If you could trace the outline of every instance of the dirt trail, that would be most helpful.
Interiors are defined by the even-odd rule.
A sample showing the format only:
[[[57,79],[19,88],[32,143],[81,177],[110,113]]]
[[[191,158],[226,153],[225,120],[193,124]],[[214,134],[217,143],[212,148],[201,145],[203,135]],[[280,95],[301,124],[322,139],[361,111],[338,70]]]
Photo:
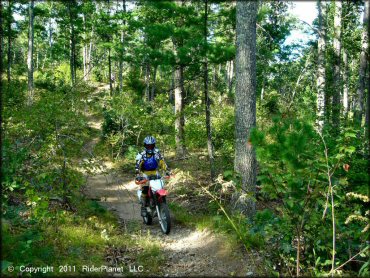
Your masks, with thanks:
[[[180,225],[173,221],[171,232],[169,235],[162,234],[157,218],[153,219],[153,224],[147,227],[143,222],[140,216],[140,207],[136,193],[137,188],[131,176],[115,172],[112,166],[111,162],[103,162],[103,168],[87,176],[86,194],[92,199],[96,199],[101,204],[118,215],[123,225],[133,224],[141,228],[141,234],[148,234],[154,240],[158,241],[162,249],[166,262],[161,268],[161,272],[155,275],[168,276],[243,276],[256,275],[253,265],[255,264],[247,259],[252,256],[246,256],[245,252],[242,248],[235,250],[232,249],[223,236],[212,233],[208,231],[201,231]],[[102,122],[102,117],[95,117],[89,116],[89,126],[100,131]],[[93,153],[99,138],[93,138],[86,146],[89,152]],[[94,94],[95,95],[103,90],[107,90],[108,86],[100,86]]]

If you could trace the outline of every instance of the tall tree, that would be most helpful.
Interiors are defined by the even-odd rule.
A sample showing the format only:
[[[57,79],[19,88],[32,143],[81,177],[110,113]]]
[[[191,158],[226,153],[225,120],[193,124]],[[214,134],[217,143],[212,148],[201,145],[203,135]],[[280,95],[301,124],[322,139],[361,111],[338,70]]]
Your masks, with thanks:
[[[369,17],[369,1],[364,1],[365,3],[363,17],[363,27],[361,41],[361,52],[360,57],[359,76],[358,83],[357,92],[355,100],[354,118],[356,122],[360,125],[362,121],[362,117],[364,109],[364,95],[366,76],[366,70],[368,58],[367,53],[369,45],[368,41],[369,39],[369,23],[368,25]]]
[[[8,18],[7,23],[8,41],[7,58],[8,62],[7,69],[7,79],[9,84],[11,80],[11,60],[12,62],[11,55],[11,45],[12,31],[11,27],[12,19],[12,5],[10,0],[8,0]]]
[[[236,7],[236,87],[235,110],[235,170],[242,178],[242,193],[237,193],[236,208],[251,217],[255,212],[255,200],[254,202],[256,179],[256,171],[257,165],[255,152],[249,140],[251,129],[256,126],[256,31],[257,9],[258,3],[254,1],[238,1]]]
[[[3,58],[2,60],[3,54],[3,20],[2,22],[3,16],[3,10],[2,1],[0,1],[0,77],[2,76],[3,70]],[[0,100],[0,132],[2,132],[2,127],[1,129],[2,121],[2,95],[1,93]],[[2,92],[2,78],[0,78],[0,92]],[[1,133],[0,140],[0,145],[2,141],[1,137],[2,138],[3,137]],[[0,167],[1,165],[1,160],[0,162]]]
[[[70,24],[70,63],[71,81],[72,85],[74,85],[76,81],[76,47],[75,26],[75,6],[76,4],[74,0],[70,1],[72,2],[69,1],[67,5],[68,9]]]
[[[123,86],[123,57],[124,51],[125,35],[124,30],[121,30],[120,43],[121,43],[120,47],[121,47],[120,51],[119,66],[119,72],[118,76],[119,80],[119,90],[121,93]],[[126,15],[126,1],[124,0],[122,2],[123,8],[122,6],[123,15]],[[125,25],[126,23],[125,19],[124,21],[123,19],[122,25]],[[118,3],[118,0],[117,1]]]
[[[326,17],[326,3],[321,0],[318,1],[318,36],[319,34],[318,43],[318,48],[317,71],[317,83],[316,81],[317,89],[317,122],[320,130],[324,127],[325,114],[325,84],[326,80],[325,69],[325,62],[326,40],[326,34],[325,30],[326,30],[324,22]]]
[[[334,36],[333,40],[334,56],[334,74],[333,78],[334,80],[334,86],[332,102],[332,121],[334,129],[336,134],[339,132],[340,122],[341,94],[341,77],[340,75],[341,71],[340,66],[341,68],[341,29],[342,7],[342,1],[335,1],[334,25]]]
[[[184,109],[184,65],[180,58],[180,50],[183,46],[183,39],[180,35],[180,37],[173,37],[174,50],[176,58],[175,79],[175,87],[174,91],[175,105],[175,128],[176,136],[175,134],[176,148],[176,156],[184,156],[186,152],[185,143],[185,133],[184,128],[185,124]],[[180,18],[178,22],[178,27],[182,26],[184,22],[183,15],[180,15]],[[186,1],[182,0],[181,7],[185,7],[185,2]]]
[[[210,168],[211,180],[213,181],[215,177],[214,156],[214,152],[212,139],[211,118],[210,105],[210,101],[208,89],[208,65],[207,52],[208,45],[207,41],[208,31],[208,1],[206,0],[204,2],[205,9],[204,12],[204,45],[205,49],[204,58],[204,96],[206,115],[206,121],[207,141],[207,145],[210,164]]]
[[[28,54],[27,58],[28,74],[28,90],[27,105],[31,105],[33,101],[33,73],[34,69],[33,64],[33,58],[34,38],[34,0],[31,0],[30,4],[29,5],[29,15],[28,36]]]
[[[181,64],[176,67],[175,72],[175,87],[174,91],[175,105],[175,129],[176,133],[175,137],[176,145],[176,156],[180,157],[185,155],[186,150],[185,147],[185,140],[184,127],[185,123],[184,112],[184,88],[183,84],[184,80],[184,68]]]
[[[349,110],[349,74],[348,57],[348,53],[347,49],[343,48],[343,65],[342,69],[343,83],[343,115],[347,118]]]

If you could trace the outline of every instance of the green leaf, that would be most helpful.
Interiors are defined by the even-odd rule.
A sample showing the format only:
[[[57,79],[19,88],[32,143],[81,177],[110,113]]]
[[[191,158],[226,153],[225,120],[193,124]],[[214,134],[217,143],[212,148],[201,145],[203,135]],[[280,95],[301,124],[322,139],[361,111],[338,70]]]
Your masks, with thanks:
[[[350,154],[354,152],[355,152],[356,148],[353,146],[348,146],[350,147],[346,147],[345,146],[344,151]]]
[[[346,137],[356,138],[356,134],[352,132],[347,132],[343,135]]]
[[[223,175],[225,179],[228,179],[232,177],[233,175],[233,171],[231,170],[227,170],[225,171],[224,171]]]

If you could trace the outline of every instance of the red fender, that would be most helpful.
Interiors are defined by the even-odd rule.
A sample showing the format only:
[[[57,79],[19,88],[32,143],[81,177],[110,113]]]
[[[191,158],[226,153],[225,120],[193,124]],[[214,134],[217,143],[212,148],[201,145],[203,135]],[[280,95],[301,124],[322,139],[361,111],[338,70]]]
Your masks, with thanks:
[[[162,202],[162,198],[166,196],[168,193],[165,189],[160,189],[156,191],[156,193],[158,196],[158,202]]]
[[[168,192],[164,189],[160,189],[155,192],[160,196],[164,196],[168,195]]]

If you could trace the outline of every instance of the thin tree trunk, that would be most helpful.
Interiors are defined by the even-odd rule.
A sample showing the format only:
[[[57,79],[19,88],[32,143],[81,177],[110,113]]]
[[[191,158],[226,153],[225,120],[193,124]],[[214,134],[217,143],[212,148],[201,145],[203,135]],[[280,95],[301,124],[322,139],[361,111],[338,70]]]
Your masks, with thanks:
[[[94,28],[92,25],[92,28],[90,38],[89,48],[87,58],[87,69],[88,67],[87,74],[87,80],[91,79],[90,78],[90,74],[92,66],[91,59],[91,54],[93,50],[93,38],[94,32]]]
[[[325,62],[326,40],[325,35],[325,24],[324,24],[326,16],[326,3],[320,0],[318,2],[318,10],[319,28],[318,26],[319,31],[318,48],[318,58],[317,62],[318,66],[317,71],[317,83],[316,81],[317,89],[317,122],[320,132],[325,124],[325,85],[326,81]]]
[[[155,65],[153,71],[153,81],[151,89],[151,100],[154,100],[155,97],[156,83],[157,67],[159,66]]]
[[[145,66],[145,82],[146,86],[145,93],[146,99],[149,101],[151,101],[150,88],[150,66],[149,61],[146,61]]]
[[[39,54],[38,47],[37,42],[35,47],[36,49],[36,72],[39,68]]]
[[[120,39],[121,47],[122,49],[120,53],[119,66],[119,91],[121,92],[123,88],[123,63],[124,45],[125,39],[124,35],[124,31],[122,29],[121,33],[121,37]],[[126,13],[126,2],[127,1],[123,0],[123,12]],[[125,25],[125,19],[123,22],[123,25]]]
[[[71,6],[72,6],[76,3],[73,1],[72,2],[68,2],[68,8],[70,20],[70,63],[71,81],[72,85],[74,85],[76,80],[75,63],[75,40],[74,21],[74,14],[73,14]]]
[[[204,66],[204,92],[206,119],[207,142],[208,153],[209,157],[210,165],[210,173],[211,179],[213,182],[215,178],[214,155],[214,151],[212,139],[211,119],[210,102],[210,101],[208,89],[208,66],[207,51],[208,45],[207,41],[208,31],[208,2],[209,1],[205,0],[205,7],[204,30],[204,35],[205,45],[206,51],[205,49]]]
[[[252,145],[249,140],[251,129],[256,126],[256,31],[257,9],[258,3],[254,1],[237,1],[236,8],[236,88],[235,111],[235,171],[241,175],[242,179],[242,192],[237,192],[234,196],[235,208],[241,211],[248,216],[253,216],[255,212],[255,200],[254,202],[256,179],[256,173],[257,165],[255,152]]]
[[[342,5],[342,1],[335,1],[334,29],[334,37],[333,41],[334,55],[334,87],[332,103],[332,121],[334,129],[334,133],[337,134],[339,133],[340,123],[341,93],[341,78],[340,74],[341,60],[341,23]]]
[[[3,89],[2,84],[3,86],[1,75],[2,77],[3,71],[3,58],[2,60],[3,54],[3,8],[2,1],[0,1],[0,90],[1,94],[3,91]],[[3,128],[2,123],[3,125],[2,113],[0,113],[0,129],[2,133],[3,132]],[[0,107],[2,110],[3,105],[2,104],[2,94],[0,97]],[[2,141],[3,135],[1,132],[0,141],[0,145],[2,146]],[[0,159],[0,167],[2,170],[2,159]]]
[[[33,53],[34,33],[34,0],[31,0],[30,4],[29,5],[29,15],[28,46],[28,54],[27,58],[28,74],[28,90],[27,105],[32,105],[33,99]]]
[[[8,44],[7,57],[8,61],[7,70],[7,78],[8,84],[10,84],[11,78],[11,61],[12,63],[11,54],[11,33],[12,13],[11,4],[10,0],[8,0],[8,19],[7,23],[8,33]]]
[[[169,92],[169,102],[172,103],[174,102],[174,97],[175,81],[175,67],[172,67],[171,78],[171,88]]]
[[[235,60],[231,60],[230,62],[229,60],[229,64],[227,72],[228,80],[228,96],[231,101],[232,99],[232,91],[234,79],[234,66]]]
[[[108,72],[109,82],[110,94],[112,97],[113,93],[112,76],[112,72],[111,57],[111,49],[109,46],[108,51]]]
[[[265,79],[263,79],[262,84],[261,93],[261,95],[260,98],[262,102],[264,98],[265,82]]]
[[[349,110],[349,80],[348,71],[349,73],[348,64],[348,57],[347,50],[345,49],[343,49],[343,93],[343,115],[347,118]]]
[[[83,77],[84,81],[87,81],[87,54],[86,37],[86,17],[84,13],[83,14],[83,29],[84,31],[83,36],[84,40],[83,45],[83,54],[82,52],[83,58]]]
[[[363,28],[361,42],[361,49],[360,60],[359,75],[357,91],[355,101],[354,119],[357,125],[361,125],[364,108],[364,98],[365,84],[366,76],[367,58],[368,60],[367,53],[368,48],[369,30],[368,24],[369,18],[369,1],[365,1],[365,7],[363,17]]]
[[[175,139],[176,143],[176,156],[181,157],[185,155],[186,149],[185,151],[184,128],[184,101],[183,72],[183,65],[179,65],[175,71],[175,91],[174,89],[175,95],[175,129],[176,135]]]

